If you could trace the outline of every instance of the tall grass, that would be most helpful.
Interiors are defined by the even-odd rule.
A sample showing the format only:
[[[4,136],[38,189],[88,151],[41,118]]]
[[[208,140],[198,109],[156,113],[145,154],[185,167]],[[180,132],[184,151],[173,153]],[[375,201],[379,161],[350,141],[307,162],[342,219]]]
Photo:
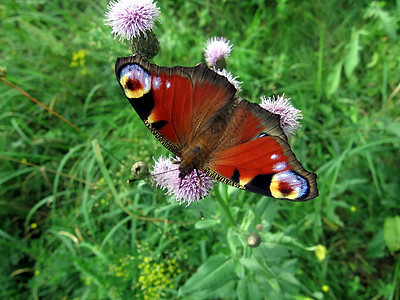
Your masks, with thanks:
[[[140,121],[126,100],[116,82],[113,67],[117,57],[130,55],[130,46],[113,39],[109,28],[103,25],[107,1],[26,1],[5,1],[0,6],[0,64],[2,71],[0,90],[0,208],[1,298],[59,299],[63,298],[92,299],[162,298],[319,299],[395,299],[400,297],[399,279],[400,265],[398,248],[391,246],[399,237],[394,217],[399,215],[400,80],[399,1],[256,1],[160,1],[161,21],[156,30],[162,49],[153,61],[158,64],[192,66],[201,61],[204,42],[211,36],[225,36],[235,45],[227,68],[243,82],[242,97],[257,102],[260,96],[285,93],[304,114],[303,127],[291,141],[292,148],[305,168],[318,174],[319,198],[305,203],[293,203],[274,200],[218,184],[213,196],[199,203],[207,219],[201,222],[197,206],[183,208],[146,182],[133,185],[126,184],[132,163],[141,160],[151,164],[152,157],[167,153]],[[246,245],[245,238],[249,232],[258,232],[263,243],[253,250]],[[328,249],[324,260],[318,260],[315,251],[318,244]]]

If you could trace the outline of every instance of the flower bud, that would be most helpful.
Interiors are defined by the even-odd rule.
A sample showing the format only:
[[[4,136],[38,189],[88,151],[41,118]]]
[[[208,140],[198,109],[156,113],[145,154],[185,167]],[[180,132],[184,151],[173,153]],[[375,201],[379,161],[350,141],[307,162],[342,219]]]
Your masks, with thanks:
[[[249,233],[246,238],[246,242],[248,246],[254,248],[259,246],[261,242],[261,238],[259,234],[255,233]]]
[[[134,176],[146,175],[149,171],[148,167],[145,162],[141,161],[137,161],[139,162],[134,163],[131,168],[131,174]]]

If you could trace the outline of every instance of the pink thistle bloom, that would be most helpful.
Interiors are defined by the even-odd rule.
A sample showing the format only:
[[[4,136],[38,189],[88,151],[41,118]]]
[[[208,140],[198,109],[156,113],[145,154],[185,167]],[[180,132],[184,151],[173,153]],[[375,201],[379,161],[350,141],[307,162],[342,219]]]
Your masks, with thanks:
[[[222,64],[224,65],[224,60],[229,56],[232,49],[233,45],[229,45],[230,41],[223,37],[211,37],[205,44],[204,50],[205,56],[205,58],[209,66],[212,67],[216,66],[219,61],[223,62]]]
[[[160,13],[160,9],[156,5],[157,2],[153,3],[153,0],[113,0],[109,2],[107,9],[109,10],[106,14],[106,25],[112,26],[112,33],[115,39],[118,35],[121,41],[125,39],[130,40],[137,38],[142,34],[146,37],[148,31],[151,31]]]
[[[302,117],[301,110],[296,109],[290,102],[290,98],[284,98],[284,93],[281,97],[279,94],[275,100],[275,96],[267,98],[264,96],[261,97],[262,102],[260,106],[270,112],[280,115],[280,125],[285,134],[288,136],[292,135],[301,125],[299,121]]]
[[[223,70],[217,69],[214,67],[213,66],[213,70],[220,75],[226,77],[229,82],[234,85],[237,91],[238,92],[242,91],[242,89],[240,85],[244,82],[239,81],[238,78],[240,76],[237,76],[233,77],[232,73],[227,71],[226,69],[221,69]]]
[[[161,156],[158,160],[156,160],[151,173],[157,186],[167,190],[166,194],[170,196],[181,204],[185,203],[188,207],[192,202],[197,202],[209,195],[213,185],[213,181],[203,172],[199,170],[194,170],[182,179],[179,178],[179,159],[174,159],[170,157],[169,158]]]

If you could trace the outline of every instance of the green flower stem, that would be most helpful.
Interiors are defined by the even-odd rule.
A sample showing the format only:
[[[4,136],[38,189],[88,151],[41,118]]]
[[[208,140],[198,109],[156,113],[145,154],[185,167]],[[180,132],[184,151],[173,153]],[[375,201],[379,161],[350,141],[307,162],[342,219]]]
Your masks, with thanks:
[[[231,213],[227,204],[222,198],[220,192],[219,193],[219,188],[217,188],[213,191],[215,191],[215,194],[217,202],[218,202],[223,209],[228,219],[230,224],[232,227],[236,227],[236,224]]]

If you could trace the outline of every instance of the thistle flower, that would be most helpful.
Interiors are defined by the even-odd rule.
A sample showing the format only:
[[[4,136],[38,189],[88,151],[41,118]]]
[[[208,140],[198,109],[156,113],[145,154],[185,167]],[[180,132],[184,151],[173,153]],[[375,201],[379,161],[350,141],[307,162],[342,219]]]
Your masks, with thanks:
[[[106,13],[107,21],[106,25],[112,26],[112,32],[115,37],[119,36],[121,40],[127,39],[130,40],[139,37],[142,32],[146,37],[146,32],[152,30],[154,23],[158,18],[160,10],[152,0],[111,0],[107,8],[110,10]]]
[[[187,207],[193,202],[197,202],[209,195],[213,185],[213,181],[203,172],[199,170],[194,170],[182,179],[179,176],[179,159],[174,159],[161,156],[158,160],[156,160],[151,173],[157,186],[167,190],[166,194],[170,196],[181,204],[185,202]]]
[[[210,68],[211,67],[215,67],[218,69],[226,69],[226,64],[225,59],[229,56],[232,49],[233,45],[229,45],[230,41],[223,37],[211,37],[205,44],[204,50],[205,58]]]
[[[217,69],[214,67],[213,66],[213,70],[220,75],[226,77],[229,82],[234,85],[237,91],[238,92],[242,91],[242,89],[240,85],[244,82],[239,81],[238,78],[240,76],[237,76],[233,77],[232,73],[227,71],[226,69],[221,69],[223,70]]]
[[[112,34],[114,34],[114,38],[119,37],[122,42],[125,38],[130,41],[133,53],[139,53],[149,59],[155,56],[159,50],[159,43],[152,29],[155,23],[159,18],[160,10],[156,5],[157,1],[153,3],[153,0],[111,0],[107,8],[109,10],[106,14],[106,25],[112,26]]]
[[[301,125],[298,120],[302,118],[301,110],[296,109],[290,102],[290,98],[284,98],[284,93],[281,97],[279,94],[275,100],[275,96],[267,98],[264,96],[261,97],[262,102],[260,106],[268,111],[272,112],[272,113],[280,115],[280,125],[285,134],[289,136],[293,134]]]

